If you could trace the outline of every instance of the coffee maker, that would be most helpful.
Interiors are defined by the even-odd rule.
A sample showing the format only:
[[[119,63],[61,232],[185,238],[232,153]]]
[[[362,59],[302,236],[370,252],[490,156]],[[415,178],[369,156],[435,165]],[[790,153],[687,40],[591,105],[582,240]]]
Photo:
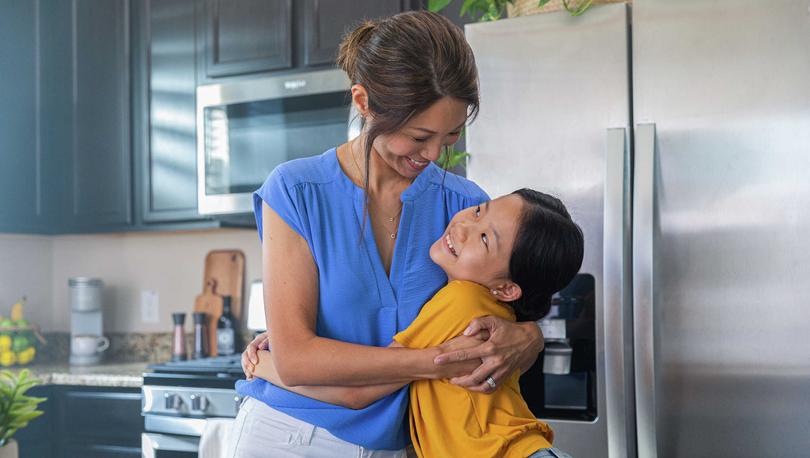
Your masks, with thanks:
[[[71,335],[70,346],[71,350],[69,361],[71,365],[87,365],[98,364],[101,360],[102,352],[109,347],[109,340],[102,335],[102,294],[103,284],[101,280],[97,278],[81,277],[69,278],[70,303],[71,307]]]

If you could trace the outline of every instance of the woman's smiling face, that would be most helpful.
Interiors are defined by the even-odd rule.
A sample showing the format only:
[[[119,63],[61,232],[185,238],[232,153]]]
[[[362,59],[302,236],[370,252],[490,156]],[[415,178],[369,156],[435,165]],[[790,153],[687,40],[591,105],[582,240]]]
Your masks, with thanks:
[[[374,141],[373,146],[385,164],[404,178],[413,179],[427,167],[431,161],[438,160],[443,146],[454,144],[459,138],[461,130],[465,124],[467,113],[467,106],[461,101],[448,97],[444,97],[411,119],[396,133],[379,135]]]
[[[449,280],[464,280],[476,282],[492,289],[497,288],[509,279],[509,263],[517,232],[523,206],[522,199],[517,195],[510,194],[482,204],[462,210],[453,217],[442,237],[431,246],[430,258],[447,273]]]

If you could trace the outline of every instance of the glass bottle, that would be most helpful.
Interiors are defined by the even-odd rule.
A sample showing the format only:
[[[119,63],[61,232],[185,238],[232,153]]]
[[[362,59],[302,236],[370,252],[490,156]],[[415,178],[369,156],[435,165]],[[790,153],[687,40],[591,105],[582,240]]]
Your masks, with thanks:
[[[223,311],[217,322],[217,355],[233,355],[236,351],[235,346],[236,338],[235,319],[231,311],[231,306],[232,300],[231,296],[223,296]]]

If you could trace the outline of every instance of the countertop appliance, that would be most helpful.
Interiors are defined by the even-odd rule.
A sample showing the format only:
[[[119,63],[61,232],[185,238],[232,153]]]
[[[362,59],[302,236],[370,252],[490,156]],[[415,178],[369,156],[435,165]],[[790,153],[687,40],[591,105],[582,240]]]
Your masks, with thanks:
[[[240,361],[241,355],[231,355],[151,365],[144,374],[142,410],[145,431],[142,435],[142,453],[145,458],[176,457],[197,457],[199,442],[207,418],[216,417],[236,418],[241,400],[234,388],[235,381],[244,378]]]
[[[527,185],[560,196],[584,230],[586,249],[582,272],[594,276],[596,339],[594,419],[576,417],[586,406],[573,403],[549,406],[540,395],[529,406],[555,429],[555,445],[575,456],[589,458],[807,455],[810,378],[807,337],[810,332],[810,257],[810,183],[806,176],[810,166],[810,3],[806,0],[726,0],[710,1],[635,0],[631,8],[623,4],[595,6],[580,18],[557,12],[466,26],[466,35],[476,56],[480,76],[481,114],[467,129],[468,175],[494,197]],[[523,379],[522,392],[528,397],[552,388],[582,390],[582,380],[538,377]],[[572,345],[572,365],[581,350]]]
[[[103,282],[100,278],[78,277],[68,279],[71,311],[71,329],[70,354],[69,361],[71,365],[95,365],[101,362],[103,352],[109,347],[109,340],[103,336]]]
[[[259,188],[270,173],[277,165],[292,159],[316,155],[345,142],[359,133],[360,118],[353,113],[350,101],[350,81],[343,70],[333,69],[241,80],[197,87],[197,136],[198,206],[200,214],[235,214],[253,212],[251,193]]]

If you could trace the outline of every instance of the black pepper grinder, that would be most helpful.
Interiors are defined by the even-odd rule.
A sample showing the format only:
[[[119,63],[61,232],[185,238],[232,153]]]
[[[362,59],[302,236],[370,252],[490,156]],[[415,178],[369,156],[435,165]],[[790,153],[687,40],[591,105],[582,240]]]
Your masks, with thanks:
[[[181,361],[186,359],[186,348],[184,328],[185,317],[186,313],[172,313],[172,317],[174,324],[174,328],[172,346],[172,361]]]
[[[205,327],[206,313],[198,312],[193,313],[194,327],[194,349],[192,354],[192,358],[197,359],[203,358],[208,355],[207,340],[207,333]]]

